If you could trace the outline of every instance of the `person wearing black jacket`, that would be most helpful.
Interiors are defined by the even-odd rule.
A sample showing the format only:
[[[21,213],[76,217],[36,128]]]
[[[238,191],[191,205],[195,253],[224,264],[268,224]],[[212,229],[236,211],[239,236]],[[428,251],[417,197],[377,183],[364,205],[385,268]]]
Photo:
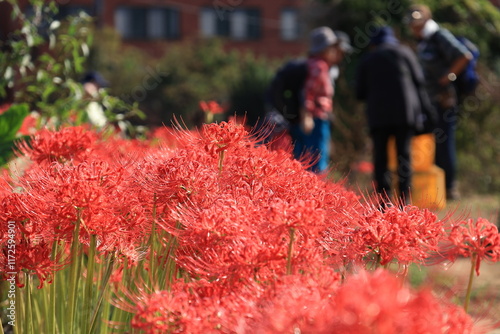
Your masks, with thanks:
[[[441,27],[432,18],[432,14],[428,6],[422,5],[412,5],[405,20],[409,25],[412,33],[418,42],[417,51],[417,56],[422,66],[426,81],[426,89],[432,102],[438,111],[439,121],[434,132],[436,139],[436,165],[443,169],[445,173],[446,197],[451,200],[456,200],[460,198],[457,181],[457,163],[455,138],[458,116],[458,100],[455,81],[464,70],[473,56],[469,50],[449,31]]]
[[[370,44],[370,50],[361,60],[357,70],[356,87],[356,94],[358,99],[366,102],[366,112],[370,134],[373,144],[374,176],[377,191],[382,197],[383,205],[391,200],[391,173],[388,169],[388,154],[387,149],[389,138],[394,135],[396,143],[399,185],[399,193],[401,204],[408,204],[410,200],[410,193],[412,173],[410,148],[412,137],[423,127],[421,100],[428,106],[430,103],[424,92],[424,77],[422,69],[416,56],[410,48],[400,43],[389,26],[384,26],[377,29],[371,37]]]

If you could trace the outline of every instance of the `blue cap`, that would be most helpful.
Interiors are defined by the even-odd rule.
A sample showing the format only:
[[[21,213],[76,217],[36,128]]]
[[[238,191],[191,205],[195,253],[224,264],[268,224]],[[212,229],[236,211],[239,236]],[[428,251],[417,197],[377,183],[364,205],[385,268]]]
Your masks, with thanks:
[[[384,26],[376,29],[376,30],[372,35],[370,40],[370,44],[376,46],[382,44],[395,44],[399,43],[398,39],[395,37],[394,32],[392,28],[388,26]]]
[[[85,74],[85,75],[82,81],[83,84],[90,82],[93,82],[99,86],[105,88],[105,87],[109,87],[109,82],[106,80],[104,78],[99,72],[95,71],[90,71]]]

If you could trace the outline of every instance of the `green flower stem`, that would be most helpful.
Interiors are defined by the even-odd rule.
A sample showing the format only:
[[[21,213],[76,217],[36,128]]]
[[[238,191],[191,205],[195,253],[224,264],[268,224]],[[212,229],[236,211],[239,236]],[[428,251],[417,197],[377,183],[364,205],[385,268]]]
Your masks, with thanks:
[[[471,266],[469,275],[469,279],[465,298],[464,306],[464,310],[468,313],[468,308],[469,306],[472,288],[472,286],[477,259],[477,255],[478,254],[474,253],[471,258]]]
[[[16,299],[16,304],[15,308],[16,312],[16,323],[20,325],[14,327],[14,333],[19,334],[23,333],[24,325],[27,321],[24,321],[24,313],[23,292],[21,288],[20,288],[16,285],[15,289]],[[17,279],[20,280],[20,275],[21,277],[22,273],[18,273],[18,275]]]
[[[212,112],[206,112],[206,124],[209,124],[213,122],[214,116]]]
[[[81,210],[82,209],[78,208],[77,218],[73,234],[73,238],[71,248],[71,266],[69,288],[69,308],[68,313],[69,317],[65,320],[67,333],[73,333],[73,326],[76,325],[76,313],[75,313],[77,301],[77,293],[79,286],[79,282],[81,266],[81,259],[80,254],[81,246],[79,240],[79,235],[81,220]]]
[[[99,295],[96,301],[96,305],[92,317],[90,324],[90,328],[89,333],[95,333],[98,319],[103,319],[101,316],[103,298],[107,291],[108,284],[111,276],[114,270],[114,256],[109,259],[102,259],[107,262],[107,268],[101,283]],[[103,318],[106,320],[108,318]]]
[[[102,321],[106,321],[110,319],[111,313],[111,303],[108,301],[110,297],[110,291],[106,289],[104,293],[103,299],[106,301],[103,306],[101,311],[101,315],[97,318],[104,320]],[[96,328],[95,334],[96,333],[105,334],[108,332],[108,326],[103,326],[101,321],[100,327]],[[93,319],[92,325],[91,328],[95,328],[97,323],[98,322]],[[92,330],[91,331],[91,333],[95,333]]]
[[[290,236],[290,240],[288,248],[287,261],[287,271],[286,271],[288,275],[292,274],[292,258],[293,248],[293,244],[295,240],[295,228],[290,228],[289,232]]]
[[[24,286],[26,296],[25,315],[25,329],[24,333],[29,334],[34,333],[33,330],[33,318],[32,305],[31,284],[32,277],[28,273],[26,276],[26,283],[25,288]]]
[[[42,290],[34,289],[32,295],[32,302],[33,316],[32,318],[33,328],[36,328],[35,324],[41,328],[39,329],[37,327],[37,332],[47,333],[46,323],[41,319],[45,319],[45,314],[42,313],[48,309],[40,303],[40,297],[43,303],[47,299],[43,289]],[[43,332],[41,329],[43,327]],[[43,310],[40,308],[43,307]],[[42,295],[42,297],[39,296]],[[32,283],[33,285],[33,280]]]
[[[137,268],[132,269],[133,267],[129,268],[129,262],[126,257],[123,264],[123,269],[122,278],[120,284],[123,288],[131,292],[132,292],[132,288],[137,288],[137,286],[133,284],[137,277],[141,277],[139,273],[137,273]],[[121,314],[125,312],[120,307],[114,307],[111,316],[111,323],[116,324],[120,322],[122,318]],[[116,294],[116,299],[125,298],[124,293],[119,291],[115,291],[114,294]],[[108,294],[113,295],[113,292]]]
[[[49,287],[49,305],[47,317],[48,325],[48,333],[55,334],[57,333],[56,312],[56,291],[57,277],[60,275],[54,274],[53,280]],[[58,252],[58,239],[53,244],[52,250],[52,254],[51,258],[55,263]]]
[[[166,285],[165,289],[170,290],[172,283],[175,279],[177,274],[177,268],[175,260],[175,253],[177,249],[178,243],[177,238],[173,235],[169,235],[168,238],[169,238],[167,243],[166,250],[165,269],[166,280],[165,278]],[[176,228],[179,229],[180,227],[180,222],[176,222]]]
[[[88,252],[87,270],[87,274],[85,286],[85,291],[84,291],[82,304],[84,309],[83,310],[83,314],[82,333],[87,333],[91,318],[92,309],[93,303],[93,289],[94,281],[93,283],[95,263],[96,249],[96,244],[97,244],[95,235],[91,235],[90,240],[90,244]]]
[[[68,295],[67,286],[69,281],[70,269],[66,267],[64,270],[58,273],[57,285],[55,287],[56,292],[53,297],[56,304],[56,321],[57,333],[61,333],[64,332],[65,324],[64,320],[67,313],[68,308],[68,300],[64,297]],[[63,248],[66,246],[60,246]]]
[[[126,320],[131,320],[131,314],[125,311],[120,308],[115,307],[113,311],[112,320],[110,321],[114,324],[121,325],[125,325],[130,324],[128,323],[131,322]],[[127,284],[125,284],[125,288],[127,288],[131,289],[134,284],[134,280],[131,281],[131,280],[127,278]],[[141,288],[137,287],[135,287],[139,289]],[[123,280],[122,283],[124,283]]]
[[[44,333],[50,333],[50,319],[51,315],[47,312],[50,312],[50,293],[48,293],[48,290],[50,290],[50,287],[44,286],[43,288],[37,291],[38,298],[39,300],[41,295],[42,303],[43,306],[40,310],[40,305],[39,303],[35,303],[36,316],[37,322],[38,324],[40,319],[47,319],[47,321],[43,321],[45,330]]]

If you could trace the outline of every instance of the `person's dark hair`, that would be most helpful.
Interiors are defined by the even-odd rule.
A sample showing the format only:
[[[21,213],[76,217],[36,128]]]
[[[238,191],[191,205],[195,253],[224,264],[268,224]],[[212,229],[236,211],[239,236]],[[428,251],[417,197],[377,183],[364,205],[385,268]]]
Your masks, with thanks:
[[[399,43],[398,39],[396,37],[392,28],[388,26],[385,26],[377,28],[371,36],[370,43],[371,45],[376,46],[383,44],[395,44]]]
[[[82,84],[88,83],[89,82],[93,82],[99,86],[100,87],[109,87],[109,83],[99,72],[95,71],[88,71],[84,76],[82,80]]]

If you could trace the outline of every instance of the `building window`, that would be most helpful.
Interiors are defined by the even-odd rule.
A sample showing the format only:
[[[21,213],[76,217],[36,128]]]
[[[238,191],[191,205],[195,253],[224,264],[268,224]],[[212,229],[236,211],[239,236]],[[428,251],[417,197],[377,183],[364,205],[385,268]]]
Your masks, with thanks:
[[[288,8],[281,11],[280,23],[281,37],[283,40],[290,41],[296,40],[299,38],[300,26],[299,28],[298,11],[295,9]]]
[[[200,15],[200,23],[199,23],[202,35],[205,37],[212,37],[217,35],[216,20],[216,16],[215,11],[208,9],[203,9],[201,10]]]
[[[256,9],[236,9],[232,11],[227,11],[221,12],[211,8],[203,8],[200,13],[200,23],[201,35],[205,37],[229,37],[236,40],[246,40],[259,39],[261,36],[261,23],[260,10]]]
[[[179,13],[177,9],[168,7],[120,7],[115,12],[115,27],[124,39],[177,39],[180,35],[180,28]]]

